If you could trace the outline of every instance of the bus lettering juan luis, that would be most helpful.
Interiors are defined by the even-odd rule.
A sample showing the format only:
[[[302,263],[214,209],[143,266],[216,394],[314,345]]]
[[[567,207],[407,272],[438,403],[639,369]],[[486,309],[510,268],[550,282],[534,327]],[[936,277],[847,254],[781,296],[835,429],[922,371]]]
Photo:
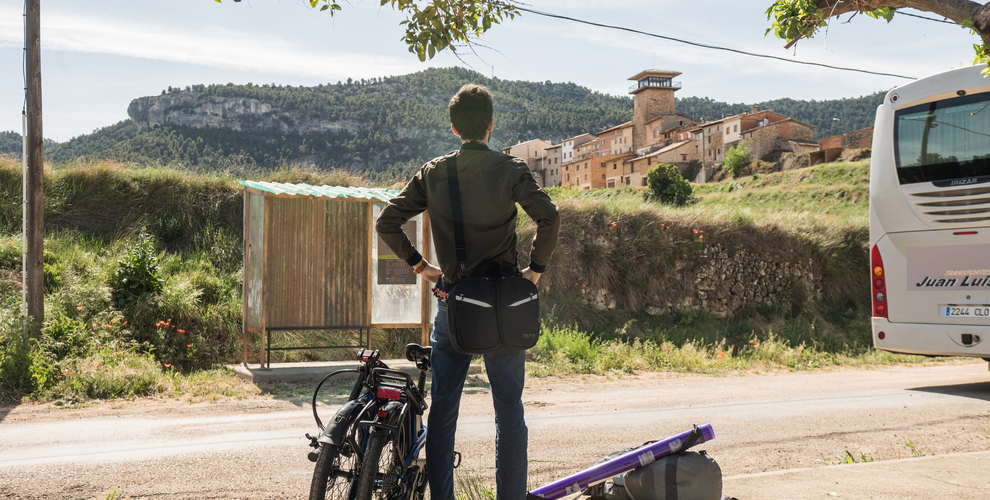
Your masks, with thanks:
[[[888,92],[877,112],[873,138],[870,180],[870,241],[874,347],[893,352],[924,355],[980,357],[990,362],[990,81],[980,73],[985,66],[972,66],[926,77]]]

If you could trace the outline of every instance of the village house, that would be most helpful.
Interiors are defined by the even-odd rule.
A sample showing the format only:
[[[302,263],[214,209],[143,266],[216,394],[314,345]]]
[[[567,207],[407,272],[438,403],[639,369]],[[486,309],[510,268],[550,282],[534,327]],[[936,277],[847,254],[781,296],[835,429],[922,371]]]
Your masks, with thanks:
[[[678,113],[662,116],[646,122],[646,143],[644,147],[662,148],[674,142],[678,142],[685,139],[678,137],[685,133],[686,129],[695,125],[695,118]]]
[[[696,147],[692,138],[675,142],[648,154],[627,159],[624,166],[624,179],[619,183],[623,185],[642,186],[647,186],[647,172],[658,164],[670,164],[676,166],[682,174],[698,164],[698,158],[695,153]]]
[[[620,154],[632,152],[632,147],[633,125],[631,121],[605,130],[598,133],[599,146],[598,149],[600,155],[605,156],[615,154]]]
[[[776,150],[790,151],[800,153],[815,151],[819,150],[819,144],[813,140],[814,126],[771,111],[758,111],[754,108],[752,112],[725,120],[725,135],[723,140],[726,148],[734,148],[741,140],[750,151],[750,159],[755,160],[761,159],[769,153]],[[730,125],[733,129],[737,126],[741,127],[738,134],[729,130]]]
[[[564,172],[565,180],[563,185],[572,185],[584,189],[601,188],[606,187],[605,170],[600,150],[602,140],[596,140],[574,147],[574,154],[577,161],[564,165]]]
[[[597,139],[597,136],[587,133],[572,137],[570,137],[561,142],[561,159],[562,163],[567,163],[575,161],[573,148]]]
[[[873,130],[873,126],[843,134],[820,139],[818,142],[819,146],[819,150],[811,153],[809,156],[809,165],[816,165],[822,163],[832,162],[841,155],[844,150],[851,149],[858,149],[871,148],[872,144]]]
[[[521,142],[513,146],[501,149],[503,153],[518,157],[524,159],[539,185],[542,187],[546,187],[545,170],[545,152],[551,145],[550,141],[538,139],[534,139],[525,142]]]
[[[544,178],[545,182],[542,187],[561,186],[561,155],[562,145],[558,144],[546,148],[542,157],[537,161],[536,170],[542,170],[544,173]]]

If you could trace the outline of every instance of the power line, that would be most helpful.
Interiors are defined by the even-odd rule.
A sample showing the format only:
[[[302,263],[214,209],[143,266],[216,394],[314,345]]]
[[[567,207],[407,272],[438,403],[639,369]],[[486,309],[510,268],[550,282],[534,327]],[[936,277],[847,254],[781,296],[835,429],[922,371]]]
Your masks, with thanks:
[[[882,76],[888,76],[912,80],[917,78],[889,73],[876,72],[867,70],[829,65],[820,63],[802,61],[764,54],[759,54],[730,48],[704,44],[629,28],[587,21],[517,6],[514,9],[542,16],[560,19],[605,28],[629,32],[667,40],[708,49],[725,51],[755,57],[778,60],[791,63],[829,68],[838,70],[856,72]]]
[[[956,22],[943,19],[937,19],[910,13],[905,12],[897,11],[897,14],[913,17],[926,20],[954,25],[958,25]]]

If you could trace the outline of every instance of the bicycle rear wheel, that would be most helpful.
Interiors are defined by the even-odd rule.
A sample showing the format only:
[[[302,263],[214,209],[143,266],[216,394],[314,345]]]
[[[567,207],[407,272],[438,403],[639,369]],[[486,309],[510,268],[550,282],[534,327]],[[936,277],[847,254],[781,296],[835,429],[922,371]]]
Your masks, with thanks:
[[[350,500],[351,486],[355,480],[355,455],[346,450],[343,454],[337,447],[330,444],[324,444],[318,456],[311,485],[309,500]]]
[[[357,484],[357,492],[353,500],[396,500],[402,497],[402,486],[399,482],[404,466],[403,460],[396,449],[392,433],[385,429],[379,428],[372,432],[364,458]]]

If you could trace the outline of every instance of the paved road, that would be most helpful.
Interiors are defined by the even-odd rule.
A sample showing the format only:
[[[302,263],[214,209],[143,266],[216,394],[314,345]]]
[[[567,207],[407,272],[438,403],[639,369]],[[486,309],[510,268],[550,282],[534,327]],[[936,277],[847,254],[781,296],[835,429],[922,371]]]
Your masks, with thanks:
[[[742,498],[932,498],[939,497],[985,498],[990,486],[990,451],[990,374],[985,363],[974,362],[918,367],[718,376],[650,374],[632,377],[583,377],[547,380],[531,379],[525,395],[530,436],[531,483],[538,485],[588,466],[600,455],[686,430],[693,423],[711,422],[717,438],[702,446],[719,462],[726,477],[724,492]],[[99,499],[115,487],[132,498],[305,498],[313,466],[305,458],[308,447],[302,435],[315,429],[309,408],[296,401],[255,400],[219,403],[150,402],[103,404],[91,409],[60,410],[37,405],[0,409],[0,498]],[[485,484],[492,484],[494,427],[490,396],[484,387],[469,389],[464,401],[457,443],[465,458],[459,477]],[[837,465],[848,460],[867,463],[860,465]]]

